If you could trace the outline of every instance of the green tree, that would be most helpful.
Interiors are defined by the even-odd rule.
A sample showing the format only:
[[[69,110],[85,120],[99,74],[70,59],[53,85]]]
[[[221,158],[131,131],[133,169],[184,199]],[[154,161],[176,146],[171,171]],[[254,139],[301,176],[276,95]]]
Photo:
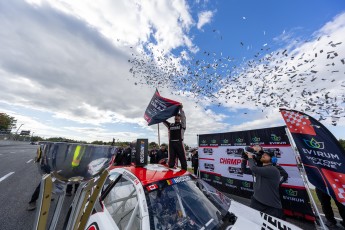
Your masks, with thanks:
[[[0,131],[5,132],[6,132],[10,133],[11,129],[16,127],[16,123],[17,121],[14,117],[7,115],[9,114],[4,113],[0,113]]]
[[[149,145],[149,149],[153,149],[153,148],[155,145],[157,149],[158,145],[156,142],[150,142]]]
[[[97,140],[90,143],[92,144],[99,145],[103,145],[103,141],[99,141]]]

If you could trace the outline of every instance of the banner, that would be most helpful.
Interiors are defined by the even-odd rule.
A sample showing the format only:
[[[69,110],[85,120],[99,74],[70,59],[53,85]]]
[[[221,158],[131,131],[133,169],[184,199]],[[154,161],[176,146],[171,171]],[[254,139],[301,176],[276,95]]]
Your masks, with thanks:
[[[152,125],[162,122],[177,114],[179,110],[179,105],[180,107],[181,103],[162,97],[160,95],[157,89],[151,100],[146,110],[144,115],[144,119],[147,121],[149,126]]]
[[[280,188],[281,199],[285,215],[302,217],[309,220],[314,220],[314,215],[311,208],[307,192],[300,173],[293,150],[290,144],[289,139],[286,133],[285,126],[280,127],[234,132],[209,134],[199,135],[199,166],[201,178],[215,187],[219,190],[242,197],[249,198],[253,195],[253,177],[248,164],[243,174],[241,173],[242,153],[246,146],[252,146],[258,144],[268,151],[273,151],[278,159],[278,164],[284,168],[289,175],[288,181],[282,184]]]
[[[308,179],[313,185],[334,198],[344,205],[345,205],[345,169],[344,165],[345,159],[345,152],[338,141],[330,131],[319,122],[313,118],[301,112],[290,110],[281,109],[281,113],[293,138],[300,155],[305,168]]]

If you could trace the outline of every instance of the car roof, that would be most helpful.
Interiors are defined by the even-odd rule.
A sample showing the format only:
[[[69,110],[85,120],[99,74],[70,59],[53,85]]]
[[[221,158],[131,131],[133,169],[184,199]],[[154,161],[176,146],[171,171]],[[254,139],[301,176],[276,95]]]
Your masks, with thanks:
[[[139,179],[143,186],[160,181],[182,176],[186,175],[190,175],[192,174],[185,170],[173,169],[171,169],[163,165],[159,164],[148,164],[148,165],[141,167],[137,167],[133,165],[127,166],[112,166],[108,169],[111,170],[117,168],[122,168],[132,173]]]

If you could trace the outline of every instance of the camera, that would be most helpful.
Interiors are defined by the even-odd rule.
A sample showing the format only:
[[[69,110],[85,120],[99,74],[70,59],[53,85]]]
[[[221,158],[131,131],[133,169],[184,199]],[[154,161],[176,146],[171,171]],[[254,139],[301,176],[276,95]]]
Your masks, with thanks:
[[[254,148],[247,146],[246,148],[245,146],[245,151],[251,153],[255,153],[255,152]]]
[[[260,160],[263,154],[263,151],[261,150],[258,152],[255,151],[254,148],[247,146],[248,147],[245,147],[243,155],[242,153],[242,158],[244,159],[248,159],[248,157],[246,153],[247,152],[251,153],[253,155],[253,159],[258,166],[262,165],[261,164]]]

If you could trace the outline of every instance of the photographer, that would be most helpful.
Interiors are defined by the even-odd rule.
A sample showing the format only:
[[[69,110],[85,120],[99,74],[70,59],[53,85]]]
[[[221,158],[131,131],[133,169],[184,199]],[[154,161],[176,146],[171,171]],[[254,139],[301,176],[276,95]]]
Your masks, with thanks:
[[[257,210],[268,214],[275,217],[282,219],[283,217],[283,213],[282,206],[279,193],[280,173],[278,169],[273,165],[272,161],[273,153],[263,152],[263,154],[259,161],[263,164],[260,168],[253,160],[254,154],[247,152],[246,153],[248,157],[249,166],[252,171],[254,175],[254,193],[251,200],[251,207]]]

